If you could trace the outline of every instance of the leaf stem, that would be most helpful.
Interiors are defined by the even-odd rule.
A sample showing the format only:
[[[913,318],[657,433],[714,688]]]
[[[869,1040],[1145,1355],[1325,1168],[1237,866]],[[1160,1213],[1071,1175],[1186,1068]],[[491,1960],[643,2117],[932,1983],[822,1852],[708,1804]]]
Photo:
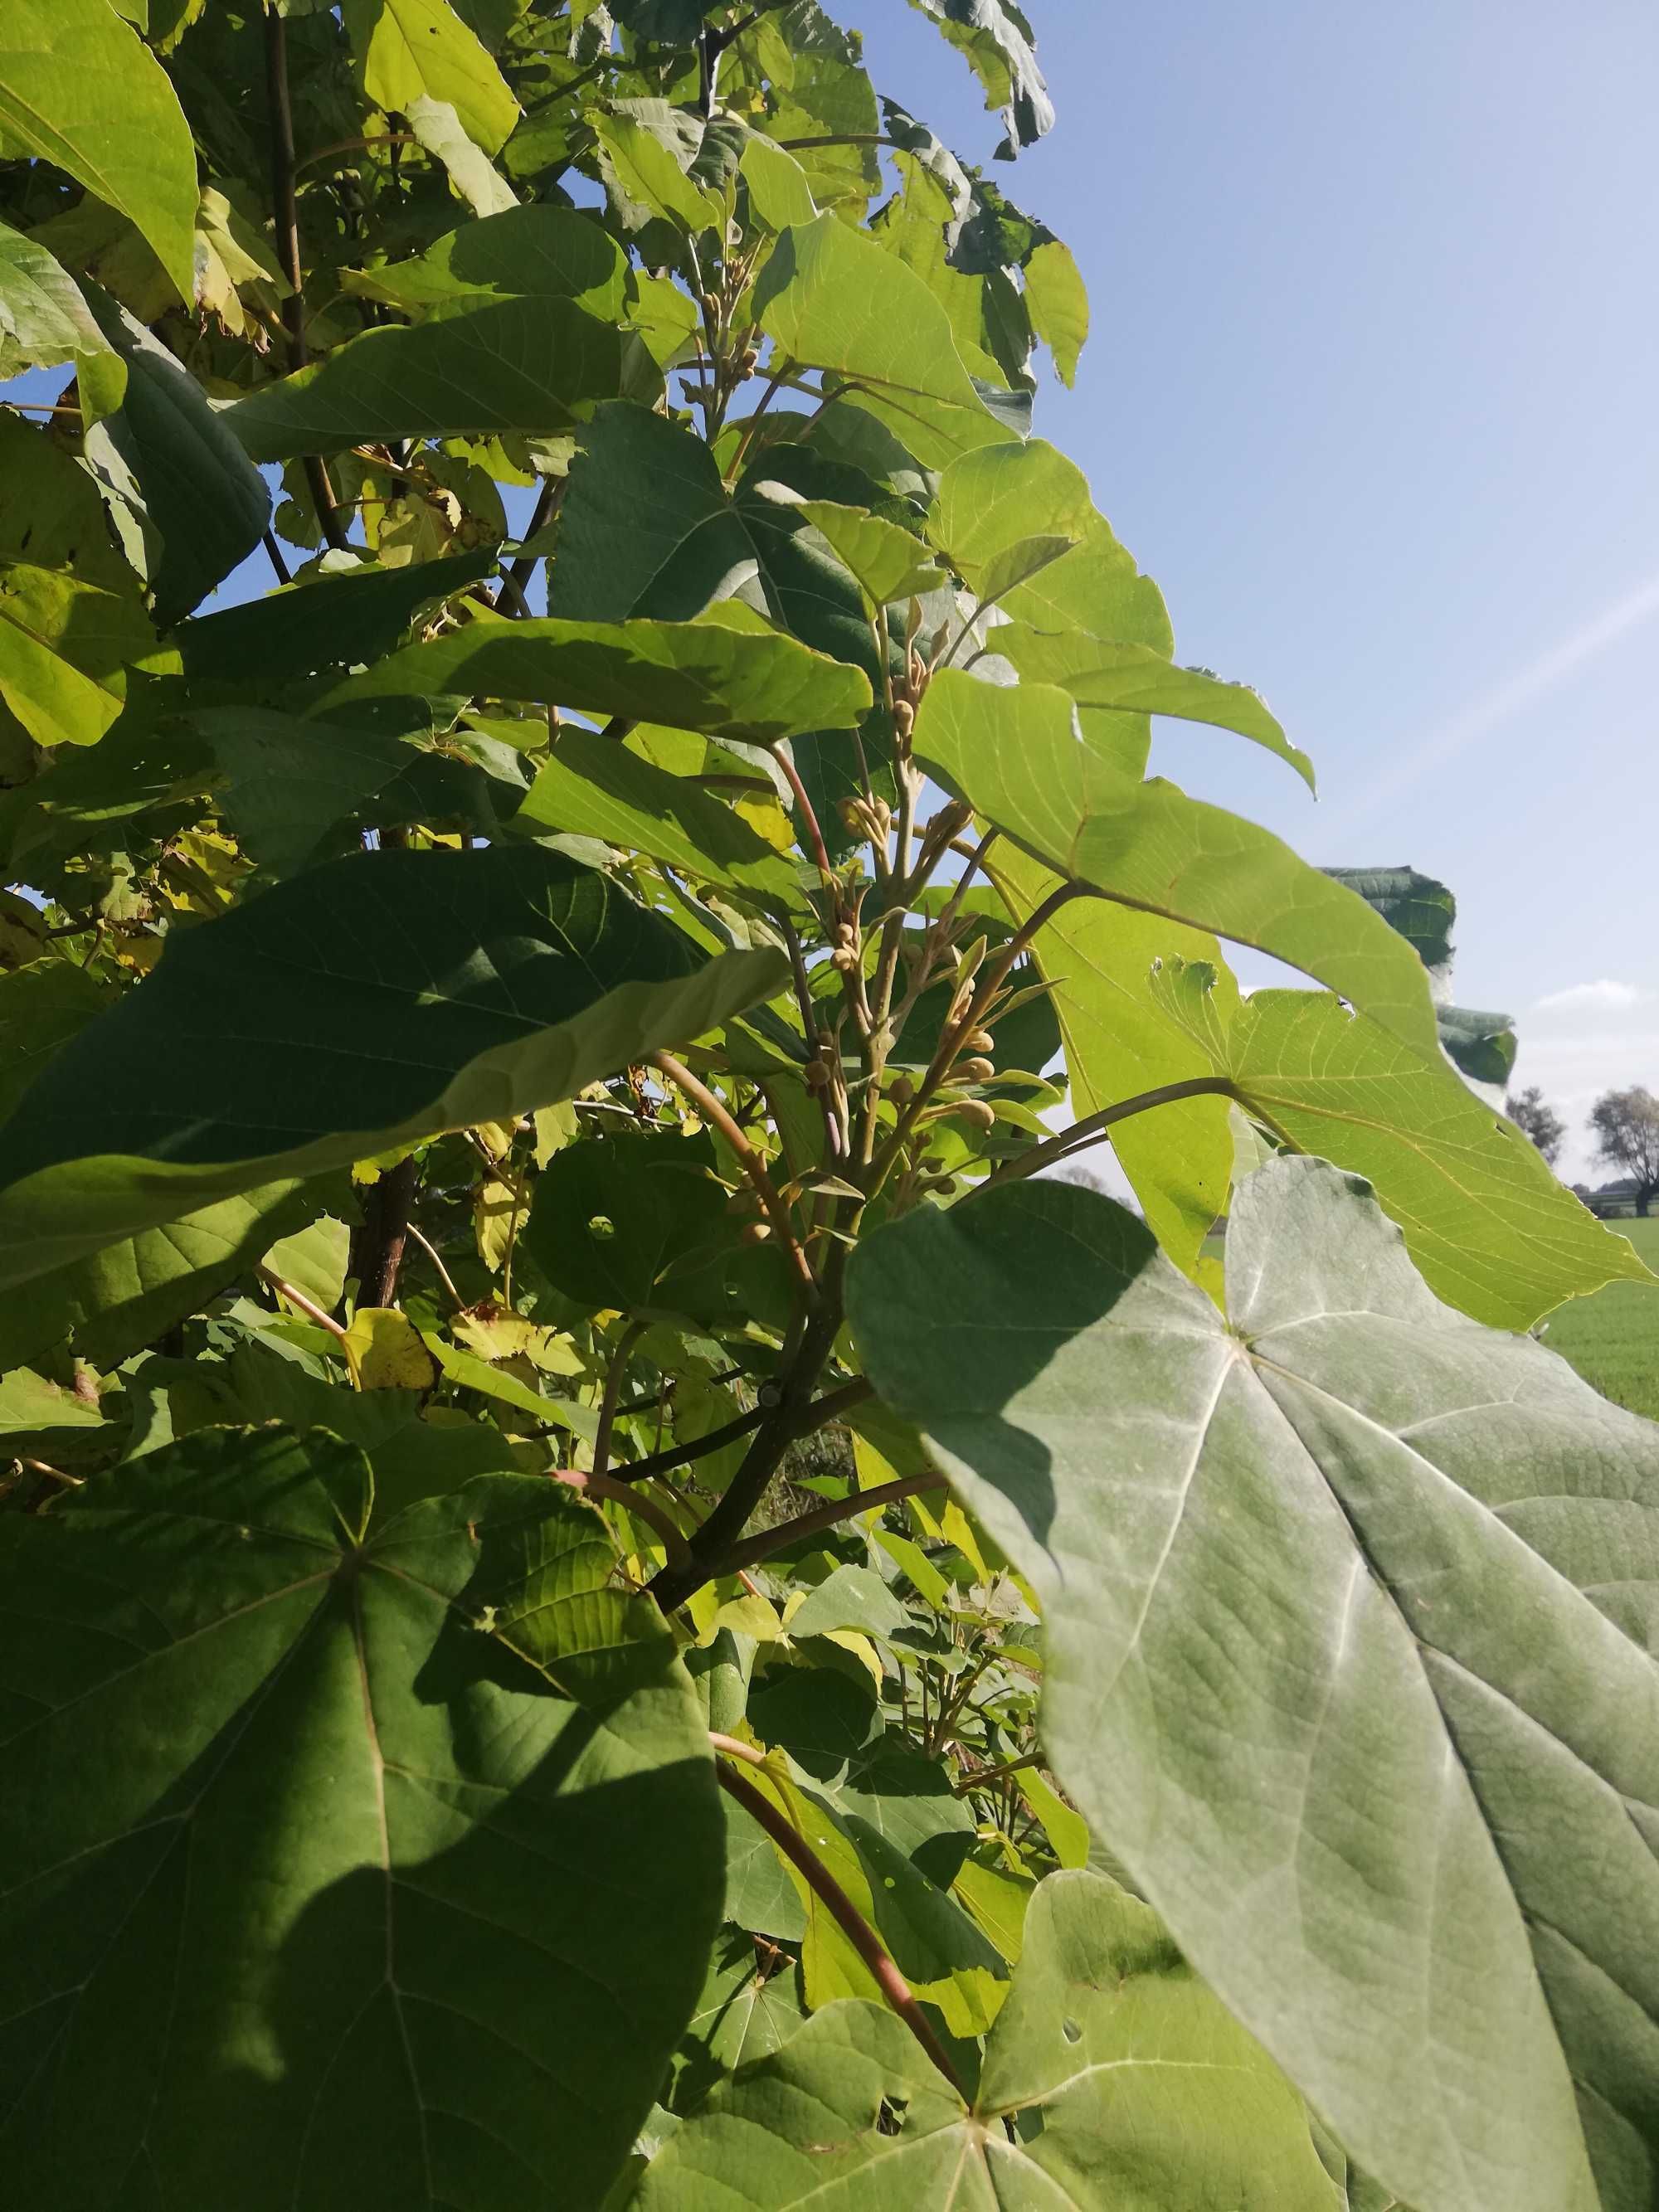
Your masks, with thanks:
[[[416,1240],[431,1261],[447,1293],[458,1311],[465,1311],[466,1305],[437,1249],[416,1224],[411,1220],[406,1224],[407,1233]]]
[[[592,1449],[592,1474],[603,1479],[609,1466],[611,1438],[622,1383],[634,1348],[647,1324],[636,1318],[627,1324],[613,1353],[606,1374]]]
[[[664,1508],[650,1498],[602,1472],[559,1469],[553,1471],[552,1480],[594,1498],[617,1504],[651,1528],[662,1539],[670,1558],[689,1558],[689,1548],[684,1534]]]
[[[962,1200],[964,1204],[993,1187],[1009,1181],[1021,1179],[1063,1159],[1099,1140],[1115,1123],[1161,1106],[1201,1096],[1236,1097],[1236,1088],[1231,1078],[1212,1076],[1188,1079],[1160,1086],[1109,1105],[998,1167]]]
[[[948,2057],[906,1980],[875,1932],[804,1837],[759,1790],[728,1762],[731,1755],[723,1749],[714,1763],[720,1786],[748,1811],[791,1862],[836,1920],[872,1976],[888,2002],[910,2031],[937,2069],[966,2104],[968,2095]]]
[[[284,1299],[333,1336],[343,1346],[349,1345],[349,1335],[346,1328],[307,1295],[273,1271],[262,1267],[258,1271],[262,1279]],[[355,1372],[356,1362],[351,1351],[348,1350],[348,1359]]]

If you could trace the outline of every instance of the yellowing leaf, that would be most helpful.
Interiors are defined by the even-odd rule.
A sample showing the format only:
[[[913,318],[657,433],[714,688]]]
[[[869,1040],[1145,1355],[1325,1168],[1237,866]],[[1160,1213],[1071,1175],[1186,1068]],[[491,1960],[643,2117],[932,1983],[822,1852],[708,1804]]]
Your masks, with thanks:
[[[437,1381],[437,1369],[418,1332],[405,1315],[394,1308],[361,1308],[355,1316],[346,1337],[347,1355],[362,1389],[429,1389]]]

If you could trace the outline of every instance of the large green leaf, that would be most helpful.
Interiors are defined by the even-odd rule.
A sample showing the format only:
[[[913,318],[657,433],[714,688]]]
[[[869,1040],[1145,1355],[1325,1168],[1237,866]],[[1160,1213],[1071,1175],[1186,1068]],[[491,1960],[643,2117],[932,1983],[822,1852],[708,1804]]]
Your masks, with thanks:
[[[461,555],[393,568],[368,568],[327,575],[196,618],[179,627],[175,637],[186,675],[194,680],[289,682],[330,666],[372,663],[393,649],[422,608],[434,605],[489,574],[496,563],[485,555]]]
[[[270,521],[270,499],[266,484],[194,377],[170,350],[107,295],[88,284],[86,294],[92,314],[127,372],[121,404],[88,432],[88,454],[118,480],[161,539],[161,556],[150,576],[157,619],[165,628],[185,615],[259,544]]]
[[[109,987],[67,960],[40,958],[0,976],[0,1120],[9,1114],[52,1057],[114,1000]]]
[[[466,295],[555,297],[570,300],[597,318],[621,319],[624,310],[627,264],[621,251],[592,216],[572,209],[539,205],[514,208],[483,220],[461,223],[416,258],[362,270],[344,270],[343,279],[350,290],[416,313]]]
[[[1533,1144],[1471,1092],[1438,1051],[1425,1058],[1326,994],[1263,989],[1242,1000],[1231,988],[1218,1002],[1211,969],[1174,961],[1157,981],[1158,995],[1216,1072],[1231,1079],[1242,1104],[1297,1147],[1365,1176],[1402,1231],[1413,1261],[1437,1293],[1475,1318],[1499,1328],[1525,1329],[1560,1302],[1615,1279],[1652,1279],[1626,1240],[1595,1218],[1555,1177]]]
[[[92,744],[103,736],[123,710],[129,668],[156,659],[155,635],[137,598],[80,581],[66,572],[0,559],[0,699],[35,741],[44,746]]]
[[[1061,1030],[1072,1112],[1079,1120],[1135,1095],[1211,1074],[1215,1062],[1202,1043],[1170,1014],[1158,993],[1158,963],[1180,959],[1215,963],[1217,998],[1237,992],[1212,938],[1164,917],[1090,899],[1063,905],[1038,932],[1032,950],[1049,983]],[[1206,1240],[1226,1205],[1235,1154],[1225,1097],[1198,1096],[1127,1118],[1112,1127],[1111,1145],[1162,1247],[1188,1273],[1194,1271]],[[1022,853],[1003,845],[988,856],[993,878],[1015,917],[1024,921],[1056,886],[1056,878]]]
[[[0,379],[9,379],[27,366],[51,367],[106,351],[106,343],[72,277],[38,241],[0,222]]]
[[[1069,1794],[1160,1912],[1197,1970],[1285,2065],[1359,2164],[1423,2212],[1575,2212],[1593,2203],[1638,2212],[1659,2185],[1659,1869],[1650,1808],[1659,1801],[1659,1429],[1607,1405],[1541,1345],[1487,1329],[1437,1304],[1364,1185],[1314,1158],[1276,1159],[1236,1194],[1227,1243],[1228,1314],[1174,1273],[1142,1224],[1097,1194],[1058,1183],[1020,1182],[876,1232],[850,1263],[849,1316],[882,1396],[921,1428],[963,1500],[1031,1580],[1045,1613],[1044,1749]]]
[[[957,2212],[1335,2212],[1339,2199],[1317,2157],[1299,2100],[1186,1966],[1152,1913],[1097,1874],[1052,1875],[1034,1893],[1012,1989],[991,2033],[972,2109],[966,2109],[892,2013],[850,2000],[823,2008],[777,2051],[744,2067],[658,2153],[631,2202],[635,2212],[784,2212],[810,2203],[829,2212],[951,2206]]]
[[[562,1147],[538,1178],[531,1213],[522,1233],[527,1248],[556,1289],[588,1310],[673,1307],[675,1300],[662,1279],[678,1263],[720,1239],[726,1223],[726,1191],[709,1172],[711,1162],[706,1140],[638,1137],[583,1139]]]
[[[1058,685],[1085,709],[1160,715],[1209,724],[1237,732],[1288,763],[1312,791],[1316,779],[1309,756],[1292,744],[1257,692],[1247,685],[1223,681],[1203,669],[1182,667],[1142,644],[1101,641],[1079,632],[1046,634],[1018,623],[998,629],[992,641],[994,650],[1013,663],[1027,683]]]
[[[662,1044],[690,1041],[779,988],[788,973],[781,954],[732,951],[707,961],[688,939],[599,874],[535,847],[453,853],[389,852],[327,863],[171,940],[153,976],[58,1054],[7,1124],[0,1213],[0,1281],[21,1281],[126,1236],[270,1182],[371,1156],[448,1128],[508,1118],[566,1097]]]
[[[755,306],[759,322],[784,356],[856,387],[860,404],[894,430],[906,447],[925,465],[941,466],[957,455],[1014,435],[986,406],[957,352],[947,317],[921,278],[874,242],[828,213],[811,224],[783,231],[755,287]]]
[[[614,739],[574,727],[564,731],[514,817],[514,830],[532,836],[580,833],[643,853],[697,878],[744,887],[791,902],[798,896],[793,871],[788,862],[720,798],[686,778],[668,773]]]
[[[446,0],[343,0],[342,16],[356,53],[368,97],[387,112],[402,112],[423,97],[453,106],[468,136],[488,154],[498,151],[519,120],[519,105],[488,52]]]
[[[569,429],[584,403],[619,395],[624,386],[623,333],[565,298],[544,295],[481,300],[465,298],[416,325],[370,329],[303,370],[264,386],[225,411],[222,420],[255,462],[271,462],[313,453],[336,454],[363,442],[495,432],[550,433]]]
[[[510,816],[524,795],[524,781],[494,783],[477,765],[452,755],[412,748],[402,730],[331,725],[258,708],[204,709],[190,717],[190,727],[205,741],[216,764],[216,809],[246,854],[271,876],[282,875],[357,842],[359,822],[381,826],[413,820],[440,821],[459,815],[469,829],[495,838],[501,827],[494,800]]]
[[[0,24],[0,125],[14,147],[64,169],[105,203],[130,218],[149,242],[185,301],[193,297],[193,234],[198,198],[197,163],[191,131],[164,70],[106,0],[8,0]]]
[[[103,503],[92,475],[47,432],[0,407],[0,560],[27,562],[43,568],[73,569],[79,581],[136,598],[140,589],[138,578],[114,548]],[[78,289],[74,298],[85,312]]]
[[[929,540],[942,551],[963,581],[981,603],[992,602],[1082,543],[1096,520],[1087,483],[1079,469],[1043,441],[982,447],[956,459],[943,472],[926,526]]]
[[[489,1474],[366,1535],[373,1487],[361,1452],[317,1433],[209,1431],[92,1483],[48,1516],[8,1516],[0,1551],[3,1639],[0,1813],[9,1882],[1,1982],[9,2081],[8,2197],[23,2212],[132,2205],[386,2212],[465,2203],[484,2212],[598,2206],[635,2136],[699,1992],[723,1884],[723,1838],[700,1711],[658,1620],[611,1585],[616,1555],[596,1516],[556,1484]]]
[[[303,1224],[310,1210],[305,1183],[290,1178],[225,1199],[176,1221],[141,1231],[71,1263],[0,1292],[0,1368],[37,1359],[70,1345],[102,1369],[111,1368],[160,1338],[256,1264],[275,1238]]]
[[[1255,946],[1302,969],[1343,994],[1393,1034],[1431,1052],[1437,1031],[1426,975],[1413,950],[1364,900],[1300,860],[1280,841],[1239,817],[1189,798],[1165,780],[1139,781],[1129,748],[1098,741],[1091,730],[1079,730],[1071,698],[1053,686],[996,687],[948,669],[932,683],[916,720],[915,754],[945,783],[1047,865],[1113,901]]]
[[[687,620],[754,581],[757,567],[755,549],[725,492],[714,454],[702,440],[639,404],[618,401],[601,407],[580,434],[560,517],[557,555],[550,571],[548,607],[551,616],[574,620],[619,620],[635,614],[672,621]]]
[[[866,675],[781,635],[749,609],[721,605],[698,622],[576,622],[552,618],[477,623],[393,655],[325,696],[321,712],[340,697],[464,695],[505,700],[533,700],[760,743],[774,742],[822,727],[853,727],[868,709],[873,697]]]

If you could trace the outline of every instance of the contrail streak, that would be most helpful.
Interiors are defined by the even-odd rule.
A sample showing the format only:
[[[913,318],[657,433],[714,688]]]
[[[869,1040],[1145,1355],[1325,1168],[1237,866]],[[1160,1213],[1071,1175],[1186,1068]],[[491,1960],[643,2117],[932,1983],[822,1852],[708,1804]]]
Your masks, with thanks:
[[[1403,753],[1323,825],[1325,834],[1351,825],[1480,741],[1659,611],[1659,576],[1657,573],[1481,700],[1443,724],[1421,743]]]

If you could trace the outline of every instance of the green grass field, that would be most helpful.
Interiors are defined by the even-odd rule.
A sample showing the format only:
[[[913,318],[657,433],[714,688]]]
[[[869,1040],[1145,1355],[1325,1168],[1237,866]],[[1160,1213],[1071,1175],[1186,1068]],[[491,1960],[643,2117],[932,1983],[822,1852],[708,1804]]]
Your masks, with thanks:
[[[1659,1419],[1659,1285],[1613,1284],[1590,1297],[1573,1300],[1550,1318],[1542,1340],[1565,1358],[1607,1399],[1650,1418]],[[1608,1225],[1630,1238],[1641,1259],[1659,1273],[1659,1217],[1642,1220],[1620,1219]]]

